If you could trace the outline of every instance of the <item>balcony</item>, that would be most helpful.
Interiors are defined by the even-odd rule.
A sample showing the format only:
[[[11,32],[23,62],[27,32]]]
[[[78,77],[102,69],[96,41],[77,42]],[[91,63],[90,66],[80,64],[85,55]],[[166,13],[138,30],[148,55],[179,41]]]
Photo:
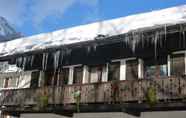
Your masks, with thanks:
[[[57,87],[50,87],[31,89],[32,88],[22,89],[1,90],[0,95],[0,105],[6,107],[16,107],[17,109],[23,107],[30,106],[34,107],[39,105],[42,97],[47,97],[47,105],[62,105],[60,106],[76,104],[76,100],[73,94],[77,92],[77,90],[80,94],[79,99],[80,104],[105,104],[128,103],[135,103],[139,104],[148,102],[147,97],[149,93],[149,88],[153,88],[157,102],[172,101],[178,101],[186,99],[186,78],[170,77],[166,77],[159,79],[148,79],[130,80],[110,82],[100,83],[89,84],[77,85],[69,85]]]

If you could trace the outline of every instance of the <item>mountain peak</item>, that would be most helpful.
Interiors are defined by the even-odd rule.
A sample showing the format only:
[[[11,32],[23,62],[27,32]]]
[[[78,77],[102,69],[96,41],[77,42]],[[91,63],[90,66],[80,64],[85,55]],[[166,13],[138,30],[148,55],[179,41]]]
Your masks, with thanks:
[[[15,31],[13,27],[12,29],[12,27],[5,18],[0,16],[0,42],[5,41],[11,40],[17,38],[21,37],[21,34]]]

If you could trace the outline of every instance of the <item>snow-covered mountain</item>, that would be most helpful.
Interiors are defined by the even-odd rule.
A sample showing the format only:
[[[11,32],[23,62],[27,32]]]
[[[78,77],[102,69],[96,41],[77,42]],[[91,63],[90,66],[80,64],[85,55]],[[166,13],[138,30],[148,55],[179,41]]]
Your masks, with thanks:
[[[5,41],[11,40],[16,38],[20,38],[21,36],[21,34],[15,31],[9,24],[5,18],[0,16],[0,42]]]

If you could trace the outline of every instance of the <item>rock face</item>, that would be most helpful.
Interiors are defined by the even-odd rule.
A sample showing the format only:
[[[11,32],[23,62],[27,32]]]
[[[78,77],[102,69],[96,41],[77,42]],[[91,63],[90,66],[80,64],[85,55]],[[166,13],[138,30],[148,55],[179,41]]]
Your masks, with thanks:
[[[0,16],[0,42],[6,41],[18,38],[22,37],[21,36],[21,34],[15,31],[9,24],[6,19]]]

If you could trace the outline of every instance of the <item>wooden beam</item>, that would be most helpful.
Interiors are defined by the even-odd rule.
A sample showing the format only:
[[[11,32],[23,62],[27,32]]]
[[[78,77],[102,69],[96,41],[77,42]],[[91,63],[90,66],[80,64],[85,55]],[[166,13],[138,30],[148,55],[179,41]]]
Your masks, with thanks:
[[[69,67],[69,71],[68,84],[69,85],[73,84],[73,78],[74,70],[74,66],[70,66],[72,67]]]
[[[88,83],[89,76],[89,72],[88,69],[89,69],[87,65],[84,65],[83,68],[83,78],[82,82],[83,84]]]
[[[168,72],[168,76],[171,76],[171,62],[170,55],[167,56],[167,60]]]
[[[144,77],[144,63],[142,59],[138,59],[138,78],[141,79]]]
[[[120,80],[126,80],[126,60],[124,59],[120,61]]]

